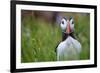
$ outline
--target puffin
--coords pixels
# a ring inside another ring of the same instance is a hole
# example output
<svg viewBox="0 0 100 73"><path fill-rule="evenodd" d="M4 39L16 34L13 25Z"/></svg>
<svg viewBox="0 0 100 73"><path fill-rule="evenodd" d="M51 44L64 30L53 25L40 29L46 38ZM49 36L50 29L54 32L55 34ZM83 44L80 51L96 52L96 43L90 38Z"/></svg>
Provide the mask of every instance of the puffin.
<svg viewBox="0 0 100 73"><path fill-rule="evenodd" d="M61 61L72 60L78 60L80 58L80 54L82 46L81 45L79 41L75 38L74 31L74 21L73 17L68 18L64 17L61 19L61 21L60 25L62 32L62 41L57 45L56 50L57 57L57 61Z"/></svg>

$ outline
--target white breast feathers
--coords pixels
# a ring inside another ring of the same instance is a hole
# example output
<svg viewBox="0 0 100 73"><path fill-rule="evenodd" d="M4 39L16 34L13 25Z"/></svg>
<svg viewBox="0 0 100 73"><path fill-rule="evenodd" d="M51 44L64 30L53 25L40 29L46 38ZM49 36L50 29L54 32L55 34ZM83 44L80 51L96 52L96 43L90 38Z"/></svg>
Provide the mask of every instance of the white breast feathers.
<svg viewBox="0 0 100 73"><path fill-rule="evenodd" d="M68 36L68 38L64 41L63 41L58 45L57 50L57 59L58 61L61 60L59 61L70 60L75 60L79 59L80 51L81 53L81 44L76 40L70 36Z"/></svg>

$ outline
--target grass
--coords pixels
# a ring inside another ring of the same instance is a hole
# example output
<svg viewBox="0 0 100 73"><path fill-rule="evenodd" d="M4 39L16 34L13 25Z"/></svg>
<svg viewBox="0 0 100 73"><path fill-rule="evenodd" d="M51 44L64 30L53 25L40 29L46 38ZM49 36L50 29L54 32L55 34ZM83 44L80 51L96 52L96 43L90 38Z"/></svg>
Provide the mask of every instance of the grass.
<svg viewBox="0 0 100 73"><path fill-rule="evenodd" d="M60 41L61 39L61 31L60 27L56 25L54 26L52 26L52 25L45 22L40 19L36 20L35 18L30 16L25 16L27 17L24 17L21 23L21 34L22 32L21 37L21 61L22 63L31 62L39 62L52 61L56 61L56 57L55 48ZM76 26L75 27L75 33L77 37L77 41L78 39L82 46L82 51L80 55L80 60L89 59L90 57L90 23L89 16L81 16L80 14L78 21L78 23L74 25L78 25Z"/></svg>

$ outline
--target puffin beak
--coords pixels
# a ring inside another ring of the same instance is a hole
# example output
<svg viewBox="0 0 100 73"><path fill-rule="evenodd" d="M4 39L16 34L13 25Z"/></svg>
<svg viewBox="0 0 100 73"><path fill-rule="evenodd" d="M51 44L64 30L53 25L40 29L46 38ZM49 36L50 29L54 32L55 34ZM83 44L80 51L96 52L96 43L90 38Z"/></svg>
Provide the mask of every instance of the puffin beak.
<svg viewBox="0 0 100 73"><path fill-rule="evenodd" d="M70 23L68 19L67 22L67 26L66 31L69 35L70 31Z"/></svg>

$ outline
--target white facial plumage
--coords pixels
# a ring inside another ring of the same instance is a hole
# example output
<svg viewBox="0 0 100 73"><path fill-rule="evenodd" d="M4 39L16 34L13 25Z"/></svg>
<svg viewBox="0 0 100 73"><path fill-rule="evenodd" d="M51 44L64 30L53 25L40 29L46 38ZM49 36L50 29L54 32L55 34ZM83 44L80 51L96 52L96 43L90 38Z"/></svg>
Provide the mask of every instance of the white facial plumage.
<svg viewBox="0 0 100 73"><path fill-rule="evenodd" d="M64 17L61 21L61 24L60 24L62 31L65 31L67 26L67 22L65 18Z"/></svg>
<svg viewBox="0 0 100 73"><path fill-rule="evenodd" d="M66 31L67 25L67 19L63 18L62 18L60 26L62 30L62 31ZM74 30L74 19L72 18L69 19L70 23L70 29L72 33Z"/></svg>
<svg viewBox="0 0 100 73"><path fill-rule="evenodd" d="M72 33L74 30L74 22L73 18L70 18L70 29Z"/></svg>

